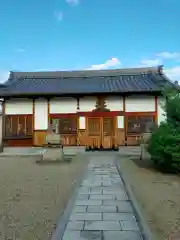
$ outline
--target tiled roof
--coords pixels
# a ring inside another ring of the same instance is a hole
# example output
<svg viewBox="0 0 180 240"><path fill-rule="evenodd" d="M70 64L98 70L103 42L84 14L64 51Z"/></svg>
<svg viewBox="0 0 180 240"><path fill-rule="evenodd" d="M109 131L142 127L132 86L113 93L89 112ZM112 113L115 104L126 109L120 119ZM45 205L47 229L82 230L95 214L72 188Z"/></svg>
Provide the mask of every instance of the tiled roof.
<svg viewBox="0 0 180 240"><path fill-rule="evenodd" d="M174 86L173 85L162 72L162 67L155 68L142 68L110 70L77 71L41 72L11 72L10 76L4 87L0 86L0 96L13 95L21 95L26 94L32 95L51 94L55 95L76 94L108 93L147 92L160 92L164 86L170 86Z"/></svg>

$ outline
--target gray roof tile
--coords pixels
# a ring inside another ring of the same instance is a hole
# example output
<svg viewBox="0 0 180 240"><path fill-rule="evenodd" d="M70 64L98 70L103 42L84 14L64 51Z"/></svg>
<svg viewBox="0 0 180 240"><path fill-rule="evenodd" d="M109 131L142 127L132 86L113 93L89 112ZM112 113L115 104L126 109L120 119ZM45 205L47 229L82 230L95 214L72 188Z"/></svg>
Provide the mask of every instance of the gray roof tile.
<svg viewBox="0 0 180 240"><path fill-rule="evenodd" d="M52 94L56 95L67 94L80 94L103 93L110 93L114 92L118 93L133 92L156 92L161 91L164 86L174 86L170 80L166 78L162 72L162 67L156 68L144 68L130 69L108 70L85 71L59 72L11 72L9 79L6 83L5 87L0 87L0 96L11 95L34 94L34 95L43 94Z"/></svg>

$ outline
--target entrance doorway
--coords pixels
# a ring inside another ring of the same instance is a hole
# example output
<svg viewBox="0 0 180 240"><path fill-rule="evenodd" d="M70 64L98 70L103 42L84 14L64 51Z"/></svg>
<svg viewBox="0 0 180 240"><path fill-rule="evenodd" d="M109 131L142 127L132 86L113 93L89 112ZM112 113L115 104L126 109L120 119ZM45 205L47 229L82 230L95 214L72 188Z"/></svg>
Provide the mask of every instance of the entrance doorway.
<svg viewBox="0 0 180 240"><path fill-rule="evenodd" d="M89 146L90 147L94 149L112 149L115 145L114 139L115 127L115 117L89 117L87 120L88 126Z"/></svg>

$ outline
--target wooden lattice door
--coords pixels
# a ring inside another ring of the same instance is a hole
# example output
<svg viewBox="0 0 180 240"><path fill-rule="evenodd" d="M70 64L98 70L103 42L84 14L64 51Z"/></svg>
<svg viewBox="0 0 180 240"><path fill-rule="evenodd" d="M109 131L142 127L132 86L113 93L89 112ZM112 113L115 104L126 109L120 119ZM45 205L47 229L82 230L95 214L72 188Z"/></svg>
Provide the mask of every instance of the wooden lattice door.
<svg viewBox="0 0 180 240"><path fill-rule="evenodd" d="M114 118L112 117L103 117L102 122L103 122L102 125L102 144L103 148L112 148L114 143L114 138L113 140L114 134Z"/></svg>
<svg viewBox="0 0 180 240"><path fill-rule="evenodd" d="M88 119L88 131L89 141L88 145L92 147L101 148L101 147L106 148L112 148L114 141L113 143L114 129L114 118L110 117L91 117L89 118Z"/></svg>
<svg viewBox="0 0 180 240"><path fill-rule="evenodd" d="M88 120L88 132L89 138L88 145L92 147L100 148L102 140L101 142L102 135L101 132L102 132L102 128L101 119L100 117L89 117Z"/></svg>

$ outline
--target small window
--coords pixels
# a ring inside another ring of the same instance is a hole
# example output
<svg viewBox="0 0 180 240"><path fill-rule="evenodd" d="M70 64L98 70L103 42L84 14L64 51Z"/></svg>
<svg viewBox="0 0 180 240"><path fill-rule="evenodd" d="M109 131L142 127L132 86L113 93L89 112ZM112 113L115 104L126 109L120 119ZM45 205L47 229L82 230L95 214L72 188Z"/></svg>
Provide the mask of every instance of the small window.
<svg viewBox="0 0 180 240"><path fill-rule="evenodd" d="M23 115L18 116L16 115L14 116L6 116L5 119L5 136L8 137L21 137L32 136L33 131L32 124L32 116L30 115L27 116Z"/></svg>
<svg viewBox="0 0 180 240"><path fill-rule="evenodd" d="M127 133L132 134L137 134L148 133L152 132L153 127L155 123L155 119L154 116L128 116L127 119Z"/></svg>
<svg viewBox="0 0 180 240"><path fill-rule="evenodd" d="M61 134L76 134L77 130L77 118L75 117L71 117L67 118L58 118L54 119L56 118L51 119L51 127L54 132Z"/></svg>

